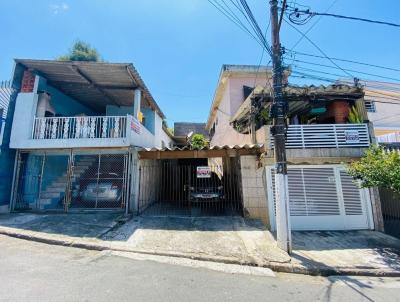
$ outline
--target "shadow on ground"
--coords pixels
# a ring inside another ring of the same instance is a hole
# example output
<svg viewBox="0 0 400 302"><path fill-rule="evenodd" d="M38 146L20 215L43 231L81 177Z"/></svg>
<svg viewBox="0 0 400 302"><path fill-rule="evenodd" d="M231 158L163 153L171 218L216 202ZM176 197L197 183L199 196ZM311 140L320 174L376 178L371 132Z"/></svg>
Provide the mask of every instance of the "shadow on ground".
<svg viewBox="0 0 400 302"><path fill-rule="evenodd" d="M78 214L72 213L65 214L53 213L46 214L24 213L13 213L11 214L4 214L0 215L0 226L26 230L44 233L76 237L96 238L100 237L111 229L117 226L121 213L82 213Z"/></svg>
<svg viewBox="0 0 400 302"><path fill-rule="evenodd" d="M364 270L372 269L381 270L400 270L400 240L391 236L379 232L371 231L322 231L308 232L304 231L302 232L293 232L292 236L293 240L293 249L292 262L300 264L307 267L319 267Z"/></svg>

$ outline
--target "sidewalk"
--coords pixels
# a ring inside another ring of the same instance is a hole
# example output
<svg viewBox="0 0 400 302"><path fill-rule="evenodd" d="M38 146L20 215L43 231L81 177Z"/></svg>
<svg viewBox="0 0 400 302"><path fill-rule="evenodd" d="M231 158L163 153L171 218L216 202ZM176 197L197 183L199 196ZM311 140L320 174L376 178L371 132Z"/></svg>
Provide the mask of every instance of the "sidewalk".
<svg viewBox="0 0 400 302"><path fill-rule="evenodd" d="M47 215L25 214L0 215L0 234L53 244L99 250L111 250L169 256L211 261L268 267L276 271L320 275L335 275L339 274L381 276L400 276L400 240L381 233L369 231L335 232L293 232L293 253L291 257L276 247L274 236L259 222L238 217L185 218L149 217L136 217L125 222L119 214L97 213L95 214L51 214Z"/></svg>

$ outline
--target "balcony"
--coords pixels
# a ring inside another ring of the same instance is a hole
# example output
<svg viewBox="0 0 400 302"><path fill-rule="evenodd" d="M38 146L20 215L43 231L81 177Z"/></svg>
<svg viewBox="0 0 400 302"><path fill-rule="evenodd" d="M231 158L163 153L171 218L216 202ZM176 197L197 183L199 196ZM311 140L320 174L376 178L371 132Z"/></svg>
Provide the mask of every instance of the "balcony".
<svg viewBox="0 0 400 302"><path fill-rule="evenodd" d="M118 139L127 137L127 116L84 116L80 117L46 117L42 118L35 117L32 134L32 139L50 139L54 140L65 139Z"/></svg>
<svg viewBox="0 0 400 302"><path fill-rule="evenodd" d="M367 148L370 144L370 140L368 126L367 124L313 124L309 125L289 125L287 132L286 145L286 149L297 149L320 148ZM273 148L273 137L271 136L270 146Z"/></svg>

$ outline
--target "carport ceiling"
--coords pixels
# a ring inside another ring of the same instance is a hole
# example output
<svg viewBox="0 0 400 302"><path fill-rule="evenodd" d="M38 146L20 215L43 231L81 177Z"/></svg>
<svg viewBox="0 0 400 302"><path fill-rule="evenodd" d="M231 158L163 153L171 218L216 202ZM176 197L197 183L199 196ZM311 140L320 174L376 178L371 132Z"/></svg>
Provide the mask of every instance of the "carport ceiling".
<svg viewBox="0 0 400 302"><path fill-rule="evenodd" d="M79 101L85 105L97 111L102 111L107 104L112 104L120 106L127 106L133 104L134 94L134 89L141 88L143 92L144 98L152 109L156 111L164 118L164 115L154 100L137 71L132 64L126 63L114 63L92 62L41 60L17 59L15 61L36 73L46 78L49 84L53 86L69 96Z"/></svg>

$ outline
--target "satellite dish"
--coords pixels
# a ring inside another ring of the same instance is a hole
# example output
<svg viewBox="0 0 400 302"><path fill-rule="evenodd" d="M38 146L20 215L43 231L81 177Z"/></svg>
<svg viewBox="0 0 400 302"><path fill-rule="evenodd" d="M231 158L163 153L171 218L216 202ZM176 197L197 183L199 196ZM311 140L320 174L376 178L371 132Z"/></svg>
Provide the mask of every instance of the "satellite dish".
<svg viewBox="0 0 400 302"><path fill-rule="evenodd" d="M190 139L193 134L193 131L192 131L188 133L187 138Z"/></svg>

